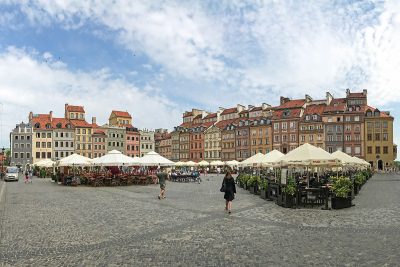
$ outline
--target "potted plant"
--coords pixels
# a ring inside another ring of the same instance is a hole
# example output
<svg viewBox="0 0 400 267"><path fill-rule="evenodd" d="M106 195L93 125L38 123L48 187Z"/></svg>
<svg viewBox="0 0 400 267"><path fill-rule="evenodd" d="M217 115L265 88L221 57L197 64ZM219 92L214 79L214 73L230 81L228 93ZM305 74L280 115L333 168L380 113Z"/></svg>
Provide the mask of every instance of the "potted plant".
<svg viewBox="0 0 400 267"><path fill-rule="evenodd" d="M258 180L258 176L252 175L251 175L249 179L247 181L247 185L249 189L250 193L255 194L256 194L257 189L256 191L256 189Z"/></svg>
<svg viewBox="0 0 400 267"><path fill-rule="evenodd" d="M261 180L260 187L260 197L264 199L268 199L267 198L268 182L266 178L264 178Z"/></svg>
<svg viewBox="0 0 400 267"><path fill-rule="evenodd" d="M334 195L334 197L332 197L332 208L334 209L338 209L347 208L352 206L352 198L348 195L351 191L352 183L350 179L350 178L342 176L333 179L332 191Z"/></svg>
<svg viewBox="0 0 400 267"><path fill-rule="evenodd" d="M239 187L243 188L243 186L242 179L244 175L245 174L241 173L236 177L236 182L239 186Z"/></svg>
<svg viewBox="0 0 400 267"><path fill-rule="evenodd" d="M248 190L248 186L247 182L250 178L251 176L247 174L245 174L242 178L241 180L243 185L243 188L246 190Z"/></svg>
<svg viewBox="0 0 400 267"><path fill-rule="evenodd" d="M286 186L283 188L282 192L283 192L282 196L282 200L281 202L283 207L290 208L294 206L294 203L295 195L297 192L297 186L294 178L292 177L288 177L286 181Z"/></svg>
<svg viewBox="0 0 400 267"><path fill-rule="evenodd" d="M354 181L354 190L355 194L359 194L358 193L360 190L361 186L365 183L366 179L363 173L362 172L358 172L355 176Z"/></svg>

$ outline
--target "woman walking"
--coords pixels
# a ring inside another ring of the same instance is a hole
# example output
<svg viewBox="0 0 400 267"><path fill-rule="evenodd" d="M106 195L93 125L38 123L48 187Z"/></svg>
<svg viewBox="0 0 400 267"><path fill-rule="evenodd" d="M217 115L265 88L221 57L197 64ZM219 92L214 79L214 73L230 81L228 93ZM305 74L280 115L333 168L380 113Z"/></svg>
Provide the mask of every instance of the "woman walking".
<svg viewBox="0 0 400 267"><path fill-rule="evenodd" d="M236 189L235 182L230 172L228 171L225 176L223 180L221 189L220 191L224 192L224 198L226 201L225 210L227 210L230 215L232 208L232 202L234 198L234 194L236 194Z"/></svg>

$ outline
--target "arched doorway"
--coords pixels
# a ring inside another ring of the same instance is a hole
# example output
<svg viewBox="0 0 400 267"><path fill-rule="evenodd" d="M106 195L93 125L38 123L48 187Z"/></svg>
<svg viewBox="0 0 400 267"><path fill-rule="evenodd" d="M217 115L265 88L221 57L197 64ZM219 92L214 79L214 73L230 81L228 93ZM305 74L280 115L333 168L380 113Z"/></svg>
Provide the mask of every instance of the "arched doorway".
<svg viewBox="0 0 400 267"><path fill-rule="evenodd" d="M383 170L383 161L382 160L378 160L378 170Z"/></svg>

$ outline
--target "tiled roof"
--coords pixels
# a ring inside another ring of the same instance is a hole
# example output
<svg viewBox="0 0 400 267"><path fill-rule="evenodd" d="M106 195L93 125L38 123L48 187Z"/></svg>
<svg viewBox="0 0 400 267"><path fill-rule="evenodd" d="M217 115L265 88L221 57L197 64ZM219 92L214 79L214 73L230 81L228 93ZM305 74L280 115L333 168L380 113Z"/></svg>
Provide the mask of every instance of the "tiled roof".
<svg viewBox="0 0 400 267"><path fill-rule="evenodd" d="M31 123L34 129L46 130L46 125L50 123L51 126L51 122L50 115L48 114L36 114L32 119ZM37 123L39 123L39 128L35 127ZM51 130L51 127L50 128Z"/></svg>
<svg viewBox="0 0 400 267"><path fill-rule="evenodd" d="M216 118L217 117L217 113L210 113L212 114L208 114L204 119Z"/></svg>
<svg viewBox="0 0 400 267"><path fill-rule="evenodd" d="M338 99L333 99L329 105L325 107L324 112L337 112L339 111L344 112L346 109L346 99L342 98L336 98Z"/></svg>
<svg viewBox="0 0 400 267"><path fill-rule="evenodd" d="M365 113L367 110L371 110L373 113L376 109L376 108L366 105L365 104L362 108ZM380 118L391 118L393 117L389 115L384 111L380 111Z"/></svg>
<svg viewBox="0 0 400 267"><path fill-rule="evenodd" d="M191 127L192 123L193 122L186 122L184 123L183 123L179 126L181 127L185 127L186 128Z"/></svg>
<svg viewBox="0 0 400 267"><path fill-rule="evenodd" d="M311 115L315 114L322 115L323 111L324 112L326 105L324 104L320 104L316 105L311 105L307 106L304 112L304 115Z"/></svg>
<svg viewBox="0 0 400 267"><path fill-rule="evenodd" d="M258 111L262 111L262 107L255 107L251 109L250 112Z"/></svg>
<svg viewBox="0 0 400 267"><path fill-rule="evenodd" d="M362 92L360 93L351 93L347 96L350 98L356 98L365 97L365 96Z"/></svg>
<svg viewBox="0 0 400 267"><path fill-rule="evenodd" d="M298 108L302 107L305 103L306 101L303 99L300 99L296 100L290 100L287 102L279 106L275 107L275 109L285 109Z"/></svg>
<svg viewBox="0 0 400 267"><path fill-rule="evenodd" d="M52 128L58 128L57 125L60 124L61 124L61 127L59 128L65 129L67 124L71 123L70 122L68 119L62 118L52 118Z"/></svg>
<svg viewBox="0 0 400 267"><path fill-rule="evenodd" d="M229 119L231 120L226 120L220 121L215 124L215 126L221 129L225 128L226 126L231 124L237 121L239 119Z"/></svg>
<svg viewBox="0 0 400 267"><path fill-rule="evenodd" d="M82 127L89 128L93 128L92 124L90 124L87 122L83 120L70 120L72 125L76 127Z"/></svg>
<svg viewBox="0 0 400 267"><path fill-rule="evenodd" d="M99 128L99 125L97 123L93 123L91 124L92 128Z"/></svg>
<svg viewBox="0 0 400 267"><path fill-rule="evenodd" d="M203 117L201 116L203 115L199 114L193 118L193 120L197 119L201 119Z"/></svg>
<svg viewBox="0 0 400 267"><path fill-rule="evenodd" d="M70 112L80 112L84 113L85 112L83 106L78 106L68 105L67 107L67 111Z"/></svg>
<svg viewBox="0 0 400 267"><path fill-rule="evenodd" d="M183 117L189 117L193 115L193 113L191 112L185 112L183 115Z"/></svg>
<svg viewBox="0 0 400 267"><path fill-rule="evenodd" d="M299 118L301 113L302 108L297 108L295 109L290 109L289 112L288 116L283 116L285 110L275 110L273 115L273 119L277 120L282 119L290 119Z"/></svg>
<svg viewBox="0 0 400 267"><path fill-rule="evenodd" d="M105 135L105 132L101 130L96 130L92 133L95 134Z"/></svg>
<svg viewBox="0 0 400 267"><path fill-rule="evenodd" d="M249 111L248 110L244 110L238 113L241 114L249 113Z"/></svg>
<svg viewBox="0 0 400 267"><path fill-rule="evenodd" d="M237 112L237 108L235 106L234 108L230 108L223 110L224 111L220 114L222 115L231 114L231 113L235 113Z"/></svg>
<svg viewBox="0 0 400 267"><path fill-rule="evenodd" d="M132 118L130 114L126 111L119 111L113 110L112 112L115 116L120 117L128 118Z"/></svg>

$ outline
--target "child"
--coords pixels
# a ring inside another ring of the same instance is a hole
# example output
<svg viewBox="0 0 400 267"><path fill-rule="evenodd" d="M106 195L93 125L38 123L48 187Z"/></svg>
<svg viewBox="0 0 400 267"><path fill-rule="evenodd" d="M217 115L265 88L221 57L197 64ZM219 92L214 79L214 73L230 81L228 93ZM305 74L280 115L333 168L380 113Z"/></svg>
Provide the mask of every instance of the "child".
<svg viewBox="0 0 400 267"><path fill-rule="evenodd" d="M29 177L28 170L26 170L25 173L25 181L23 182L28 183L29 181Z"/></svg>

